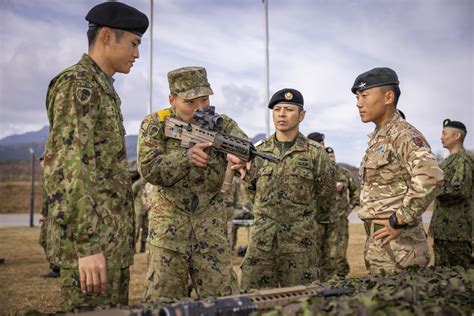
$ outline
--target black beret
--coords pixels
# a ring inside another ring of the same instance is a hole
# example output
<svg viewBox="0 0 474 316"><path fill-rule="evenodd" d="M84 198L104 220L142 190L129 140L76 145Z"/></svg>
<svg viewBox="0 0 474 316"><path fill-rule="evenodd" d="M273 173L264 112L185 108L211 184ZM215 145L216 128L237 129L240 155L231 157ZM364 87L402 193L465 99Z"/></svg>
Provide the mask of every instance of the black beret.
<svg viewBox="0 0 474 316"><path fill-rule="evenodd" d="M443 122L443 127L450 127L459 129L463 131L467 134L467 129L465 125L461 122L457 121L452 121L449 119L445 119Z"/></svg>
<svg viewBox="0 0 474 316"><path fill-rule="evenodd" d="M308 138L319 143L323 141L324 141L325 135L322 133L316 132L315 132L308 134L307 137Z"/></svg>
<svg viewBox="0 0 474 316"><path fill-rule="evenodd" d="M140 36L144 34L149 25L149 21L146 15L138 10L121 2L104 2L93 7L86 16L85 18L89 23L89 27L108 27L128 31Z"/></svg>
<svg viewBox="0 0 474 316"><path fill-rule="evenodd" d="M326 147L325 149L328 154L333 154L334 152L333 148L331 147Z"/></svg>
<svg viewBox="0 0 474 316"><path fill-rule="evenodd" d="M352 93L356 94L357 91L362 91L370 88L389 85L394 85L398 86L399 82L398 77L395 71L389 68L383 67L375 68L359 75L356 79L351 89Z"/></svg>
<svg viewBox="0 0 474 316"><path fill-rule="evenodd" d="M278 103L285 103L299 105L297 106L303 107L304 105L304 100L302 95L298 90L289 88L285 88L278 91L273 95L268 105L268 108L273 109L274 106Z"/></svg>

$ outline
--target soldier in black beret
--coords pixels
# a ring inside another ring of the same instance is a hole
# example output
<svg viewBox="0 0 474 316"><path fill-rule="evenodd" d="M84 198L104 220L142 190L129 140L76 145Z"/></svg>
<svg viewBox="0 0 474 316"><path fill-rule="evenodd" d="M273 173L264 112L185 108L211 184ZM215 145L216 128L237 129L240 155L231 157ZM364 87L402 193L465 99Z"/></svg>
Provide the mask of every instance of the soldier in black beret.
<svg viewBox="0 0 474 316"><path fill-rule="evenodd" d="M325 136L323 133L315 132L314 132L309 134L308 133L307 138L308 138L319 143L320 144L324 147L325 146L324 139L325 141Z"/></svg>
<svg viewBox="0 0 474 316"><path fill-rule="evenodd" d="M53 259L60 265L62 288L61 293L62 309L66 311L99 306L127 305L130 275L129 267L132 263L134 254L133 199L125 146L123 121L120 106L120 99L114 88L112 76L116 73L128 73L139 55L141 37L148 27L148 19L144 14L134 8L119 2L105 2L92 8L86 16L89 26L87 34L89 42L88 53L83 55L79 62L58 74L49 85L46 103L50 129L43 162L47 205L51 218L45 218L51 223L49 236L57 236L55 240L48 242L49 251L57 256Z"/></svg>
<svg viewBox="0 0 474 316"><path fill-rule="evenodd" d="M425 137L413 126L402 118L397 108L400 93L398 76L394 70L384 67L378 67L358 75L350 90L357 96L357 105L362 123L373 122L376 128L369 136L368 147L362 161L360 170L362 189L359 216L363 221L367 236L365 247L365 260L367 269L372 273L379 273L383 271L390 273L397 272L411 266L426 266L430 261L428 245L423 229L421 215L433 200L443 180L443 175ZM406 253L414 254L407 258Z"/></svg>

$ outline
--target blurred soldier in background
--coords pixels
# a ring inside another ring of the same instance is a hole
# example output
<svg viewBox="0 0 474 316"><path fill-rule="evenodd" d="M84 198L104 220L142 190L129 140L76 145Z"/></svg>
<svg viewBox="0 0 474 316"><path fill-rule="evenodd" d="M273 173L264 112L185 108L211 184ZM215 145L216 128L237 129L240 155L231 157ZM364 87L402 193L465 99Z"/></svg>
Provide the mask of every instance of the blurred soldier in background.
<svg viewBox="0 0 474 316"><path fill-rule="evenodd" d="M337 223L338 239L335 241L329 241L327 248L331 249L332 245L330 244L333 242L337 245L335 265L334 270L329 270L328 267L332 269L332 264L328 264L325 253L326 251L323 246L323 259L322 268L326 273L326 277L331 277L334 273L340 276L345 276L349 273L350 269L347 258L348 243L349 235L349 225L348 216L354 206L359 204L359 196L360 192L358 183L354 180L351 171L336 164L336 188L335 201L330 214L336 218L335 223ZM326 151L332 161L336 162L336 157L334 151L331 147L327 147Z"/></svg>
<svg viewBox="0 0 474 316"><path fill-rule="evenodd" d="M325 136L323 133L315 132L314 132L309 134L308 133L307 138L308 138L319 143L323 147L325 147L325 142L324 144Z"/></svg>
<svg viewBox="0 0 474 316"><path fill-rule="evenodd" d="M462 122L446 119L443 123L443 128L441 140L443 147L449 150L449 155L443 162L441 166L444 172L444 184L443 189L436 199L433 215L431 220L429 233L433 237L434 243L433 247L435 258L435 265L446 266L454 266L458 265L468 268L471 263L473 230L472 223L474 208L474 163L473 159L466 151L463 146L467 131L466 127Z"/></svg>
<svg viewBox="0 0 474 316"><path fill-rule="evenodd" d="M228 224L229 242L232 250L234 251L237 240L237 233L240 226L231 222L234 220L250 220L254 218L251 212L252 208L248 195L243 184L239 176L234 176L231 189L229 192L224 192L224 200L226 205L228 220Z"/></svg>

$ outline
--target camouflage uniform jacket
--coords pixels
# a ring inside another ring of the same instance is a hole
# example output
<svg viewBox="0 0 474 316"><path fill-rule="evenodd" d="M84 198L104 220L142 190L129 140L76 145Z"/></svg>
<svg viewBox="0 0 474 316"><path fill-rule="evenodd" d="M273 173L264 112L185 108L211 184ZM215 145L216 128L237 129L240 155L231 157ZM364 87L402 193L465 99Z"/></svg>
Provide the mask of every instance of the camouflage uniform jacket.
<svg viewBox="0 0 474 316"><path fill-rule="evenodd" d="M444 172L444 187L441 193L437 197L435 201L435 206L430 226L430 235L434 238L455 241L472 241L472 221L474 206L474 165L473 160L463 148L458 153L450 155L441 165Z"/></svg>
<svg viewBox="0 0 474 316"><path fill-rule="evenodd" d="M276 143L275 134L269 137L257 147L258 151L282 158L278 164L257 157L254 161L251 169L246 177L250 198L254 200L253 207L255 220L251 230L249 246L254 246L265 251L270 251L275 240L281 253L292 253L308 251L316 245L316 235L317 224L315 220L318 212L328 212L331 207L335 189L335 175L334 164L321 146L315 142L306 138L300 133L292 146L282 155Z"/></svg>
<svg viewBox="0 0 474 316"><path fill-rule="evenodd" d="M187 149L180 146L181 140L164 137L164 123L160 118L160 111L145 117L140 128L138 142L138 169L141 175L150 183L158 186L157 205L152 206L149 216L149 241L152 245L183 253L187 251L191 238L195 238L199 243L199 248L194 250L205 252L207 247L227 245L227 216L223 197L221 190L227 163L225 155L212 149L208 151L210 158L207 168L201 168L190 165L188 161ZM247 138L235 121L224 115L224 122L222 132L243 138ZM177 117L175 109L169 109L172 117ZM207 244L208 240L212 240L212 245Z"/></svg>
<svg viewBox="0 0 474 316"><path fill-rule="evenodd" d="M421 215L433 200L442 184L443 178L443 172L439 167L424 136L415 128L395 112L388 122L374 131L369 137L368 147L361 163L360 174L362 181L362 189L360 198L361 206L359 213L360 219L387 218L395 211L402 221L411 225L415 225L421 221Z"/></svg>
<svg viewBox="0 0 474 316"><path fill-rule="evenodd" d="M49 86L46 102L50 131L45 149L43 165L49 217L54 218L59 260L61 267L76 267L78 258L102 252L108 261L122 267L127 267L133 263L134 209L125 146L123 121L120 108L120 100L111 83L110 79L88 55L84 54L77 64L63 71L52 80Z"/></svg>
<svg viewBox="0 0 474 316"><path fill-rule="evenodd" d="M330 211L331 216L338 220L343 217L347 217L348 215L349 206L352 205L353 206L359 204L359 197L360 191L358 185L353 178L349 170L336 164L336 182L342 182L344 186L342 190L338 192L336 191L335 195L334 202L331 212Z"/></svg>

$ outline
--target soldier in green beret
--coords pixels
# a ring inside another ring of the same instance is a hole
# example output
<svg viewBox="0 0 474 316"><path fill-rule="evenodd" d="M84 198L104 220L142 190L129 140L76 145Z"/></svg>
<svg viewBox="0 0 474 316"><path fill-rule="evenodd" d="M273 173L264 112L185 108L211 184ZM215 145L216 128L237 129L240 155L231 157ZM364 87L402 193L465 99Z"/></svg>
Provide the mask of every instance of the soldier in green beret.
<svg viewBox="0 0 474 316"><path fill-rule="evenodd" d="M359 75L354 82L351 91L357 96L357 106L362 123L374 122L376 126L374 132L369 135L369 144L360 166L361 188L359 217L363 220L367 236L365 251L366 268L372 273L379 273L383 270L389 273L399 271L409 266L426 266L429 262L430 258L426 234L424 230L421 215L436 196L443 182L443 172L439 167L424 136L414 127L400 116L397 108L400 92L398 76L392 69L383 67L373 69Z"/></svg>
<svg viewBox="0 0 474 316"><path fill-rule="evenodd" d="M212 143L197 144L188 149L182 147L180 140L166 137L164 131L166 116L175 117L187 123L197 123L193 117L195 111L209 106L209 97L213 92L207 78L207 73L204 67L184 67L168 72L168 79L170 91L169 100L171 107L146 116L141 124L138 141L138 170L146 181L156 186L157 194L149 215L149 236L148 240L150 263L145 286L144 301L154 304L160 304L188 297L188 276L190 276L194 290L199 298L228 295L238 292L238 286L231 262L231 252L227 237L227 215L221 189L228 160L236 164L232 168L246 168L246 163L232 155L225 155L212 149ZM247 138L236 122L223 114L222 132L240 137Z"/></svg>
<svg viewBox="0 0 474 316"><path fill-rule="evenodd" d="M57 260L61 270L61 287L62 309L68 310L120 304L127 306L130 276L129 267L133 263L134 249L134 219L133 201L124 138L125 132L120 106L120 99L113 86L115 73L128 73L139 55L141 37L148 27L148 19L143 13L125 4L117 2L105 2L92 8L86 16L89 26L87 33L89 44L88 53L83 55L79 62L58 74L50 83L47 94L46 106L50 127L49 135L45 149L43 163L48 216L55 231Z"/></svg>
<svg viewBox="0 0 474 316"><path fill-rule="evenodd" d="M318 259L317 223L315 219L319 212L327 213L331 206L335 190L334 165L320 144L307 138L299 132L299 126L305 116L303 95L297 90L286 88L274 93L268 106L272 111L276 132L256 147L258 151L281 158L280 163L273 163L256 157L245 179L253 205L254 219L250 234L248 249L241 267L242 271L241 287L245 290L276 287L283 287L311 283L319 278Z"/></svg>
<svg viewBox="0 0 474 316"><path fill-rule="evenodd" d="M444 184L443 189L437 197L435 201L435 206L430 225L429 235L433 237L434 245L435 265L444 266L454 266L459 265L467 268L471 265L472 243L473 233L472 222L474 206L474 162L472 157L466 151L463 146L467 131L466 127L462 122L446 119L443 124L443 130L441 139L443 147L449 150L449 156L442 162L441 167L444 172Z"/></svg>

